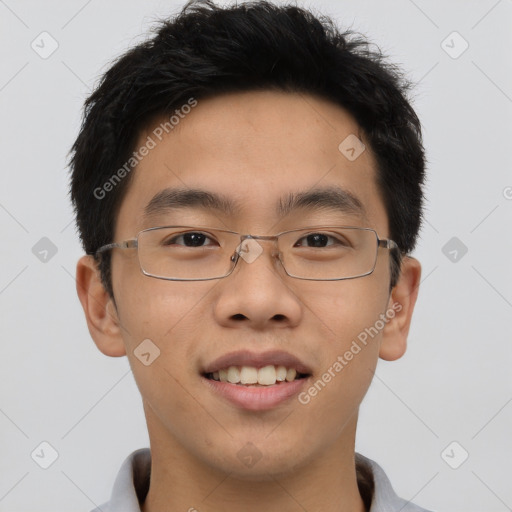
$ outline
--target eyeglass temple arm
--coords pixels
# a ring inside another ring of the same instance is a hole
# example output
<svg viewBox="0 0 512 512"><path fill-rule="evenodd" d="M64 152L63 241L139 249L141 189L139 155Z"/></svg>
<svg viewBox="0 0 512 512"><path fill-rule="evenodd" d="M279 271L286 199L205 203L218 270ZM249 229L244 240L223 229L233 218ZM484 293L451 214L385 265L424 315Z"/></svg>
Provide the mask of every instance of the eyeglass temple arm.
<svg viewBox="0 0 512 512"><path fill-rule="evenodd" d="M108 244L101 247L97 250L95 254L100 254L115 248L125 249L132 248L136 248L138 245L137 239L130 239L132 240L128 240L121 242Z"/></svg>
<svg viewBox="0 0 512 512"><path fill-rule="evenodd" d="M398 250L399 248L396 242L390 239L379 239L378 242L378 246L384 248L392 250Z"/></svg>

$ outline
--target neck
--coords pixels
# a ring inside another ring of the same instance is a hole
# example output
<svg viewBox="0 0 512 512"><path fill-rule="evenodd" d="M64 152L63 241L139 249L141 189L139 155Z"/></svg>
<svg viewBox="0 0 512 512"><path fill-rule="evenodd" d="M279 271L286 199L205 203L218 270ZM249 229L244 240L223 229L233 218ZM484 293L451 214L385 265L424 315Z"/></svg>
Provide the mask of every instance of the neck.
<svg viewBox="0 0 512 512"><path fill-rule="evenodd" d="M356 416L348 422L336 443L311 460L285 474L267 472L263 478L249 480L238 476L234 472L228 473L218 470L194 457L165 430L155 417L146 411L152 456L150 488L142 507L142 512L178 511L199 512L217 512L221 510L243 510L247 512L259 512L263 510L286 512L367 512L357 486L354 453Z"/></svg>

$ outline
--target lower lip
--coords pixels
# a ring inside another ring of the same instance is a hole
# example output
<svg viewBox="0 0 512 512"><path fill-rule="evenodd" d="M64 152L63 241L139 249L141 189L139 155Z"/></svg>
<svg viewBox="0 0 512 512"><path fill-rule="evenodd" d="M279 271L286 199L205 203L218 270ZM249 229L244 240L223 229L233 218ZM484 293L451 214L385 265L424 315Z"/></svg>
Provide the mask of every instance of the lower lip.
<svg viewBox="0 0 512 512"><path fill-rule="evenodd" d="M297 395L305 385L309 378L302 378L289 382L285 381L271 386L257 386L251 387L213 380L202 376L201 379L210 389L238 407L247 410L258 411L270 409L279 405Z"/></svg>

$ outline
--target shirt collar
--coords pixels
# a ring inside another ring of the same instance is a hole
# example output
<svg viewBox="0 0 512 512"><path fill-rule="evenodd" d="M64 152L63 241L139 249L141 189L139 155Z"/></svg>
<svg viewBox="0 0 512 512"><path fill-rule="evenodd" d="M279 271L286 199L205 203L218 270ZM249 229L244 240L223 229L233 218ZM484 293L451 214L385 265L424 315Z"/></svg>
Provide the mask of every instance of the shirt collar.
<svg viewBox="0 0 512 512"><path fill-rule="evenodd" d="M149 488L151 465L151 456L149 448L143 448L135 451L126 458L121 467L114 484L110 501L91 512L140 512L140 503L144 500ZM393 489L389 480L383 469L374 461L356 452L355 457L359 490L365 499L364 493L369 493L368 500L371 504L369 512L388 512L398 510L402 512L430 512L397 496Z"/></svg>

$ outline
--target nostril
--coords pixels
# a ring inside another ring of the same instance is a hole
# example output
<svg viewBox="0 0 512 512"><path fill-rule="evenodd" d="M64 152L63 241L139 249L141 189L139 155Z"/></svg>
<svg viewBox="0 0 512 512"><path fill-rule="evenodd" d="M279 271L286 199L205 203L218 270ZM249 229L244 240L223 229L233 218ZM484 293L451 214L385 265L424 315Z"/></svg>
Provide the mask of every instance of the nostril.
<svg viewBox="0 0 512 512"><path fill-rule="evenodd" d="M273 319L278 321L281 322L286 320L286 316L282 314L277 314L272 317Z"/></svg>
<svg viewBox="0 0 512 512"><path fill-rule="evenodd" d="M232 316L232 319L235 320L245 320L247 317L242 314L236 314Z"/></svg>

